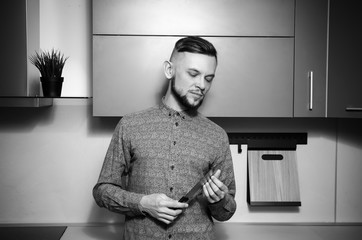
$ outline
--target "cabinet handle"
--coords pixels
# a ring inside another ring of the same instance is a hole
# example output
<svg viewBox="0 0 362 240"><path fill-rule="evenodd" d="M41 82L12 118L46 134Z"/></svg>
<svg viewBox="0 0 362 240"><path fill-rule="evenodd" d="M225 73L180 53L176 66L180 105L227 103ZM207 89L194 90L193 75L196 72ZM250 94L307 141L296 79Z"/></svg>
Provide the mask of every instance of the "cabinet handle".
<svg viewBox="0 0 362 240"><path fill-rule="evenodd" d="M309 109L310 111L313 110L313 83L314 85L313 80L313 71L309 71L308 73L309 83Z"/></svg>
<svg viewBox="0 0 362 240"><path fill-rule="evenodd" d="M344 110L349 111L362 111L362 107L348 107Z"/></svg>

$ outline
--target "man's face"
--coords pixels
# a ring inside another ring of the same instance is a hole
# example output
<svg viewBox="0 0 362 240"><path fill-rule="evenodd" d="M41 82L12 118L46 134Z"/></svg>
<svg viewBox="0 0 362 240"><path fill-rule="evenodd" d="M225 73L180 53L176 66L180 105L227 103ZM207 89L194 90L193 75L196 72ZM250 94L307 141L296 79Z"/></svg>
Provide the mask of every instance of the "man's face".
<svg viewBox="0 0 362 240"><path fill-rule="evenodd" d="M173 66L175 71L174 76L171 80L171 92L186 109L197 109L201 105L204 98L206 94L209 90L211 86L212 80L214 79L217 63L216 58L211 56L201 54L185 52L177 53L177 56L172 61Z"/></svg>

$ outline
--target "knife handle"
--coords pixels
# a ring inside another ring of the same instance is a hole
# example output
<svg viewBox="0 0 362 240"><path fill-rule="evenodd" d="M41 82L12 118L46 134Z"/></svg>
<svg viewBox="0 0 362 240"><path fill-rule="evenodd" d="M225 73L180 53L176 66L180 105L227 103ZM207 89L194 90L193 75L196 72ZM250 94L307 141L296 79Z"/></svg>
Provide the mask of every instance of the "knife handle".
<svg viewBox="0 0 362 240"><path fill-rule="evenodd" d="M182 203L187 203L189 200L189 198L185 196L184 196L178 201Z"/></svg>

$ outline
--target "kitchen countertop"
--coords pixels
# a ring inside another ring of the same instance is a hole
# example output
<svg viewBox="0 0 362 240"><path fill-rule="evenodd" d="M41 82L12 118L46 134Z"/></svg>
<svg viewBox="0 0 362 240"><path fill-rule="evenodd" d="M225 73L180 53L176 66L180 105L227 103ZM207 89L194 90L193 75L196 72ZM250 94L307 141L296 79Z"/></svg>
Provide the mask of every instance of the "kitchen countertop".
<svg viewBox="0 0 362 240"><path fill-rule="evenodd" d="M242 239L257 240L306 240L338 240L342 239L355 240L361 239L362 233L362 224L288 224L283 224L277 223L273 224L269 223L262 224L258 223L253 224L249 223L215 223L218 230L217 239L220 240L238 240ZM98 226L68 226L68 227L60 240L122 240L123 225L100 225Z"/></svg>

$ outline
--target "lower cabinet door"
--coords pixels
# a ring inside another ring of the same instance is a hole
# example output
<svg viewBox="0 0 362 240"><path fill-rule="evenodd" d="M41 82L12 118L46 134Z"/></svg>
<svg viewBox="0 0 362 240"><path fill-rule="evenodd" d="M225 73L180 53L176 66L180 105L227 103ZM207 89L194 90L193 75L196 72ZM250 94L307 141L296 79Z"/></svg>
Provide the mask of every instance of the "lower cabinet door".
<svg viewBox="0 0 362 240"><path fill-rule="evenodd" d="M214 44L218 52L218 68L210 90L199 110L208 117L293 117L293 38L223 37L207 37L206 39ZM175 43L180 37L154 36L99 36L93 36L93 116L121 116L153 106L158 103L167 90L168 82L163 73L163 62L169 58Z"/></svg>

